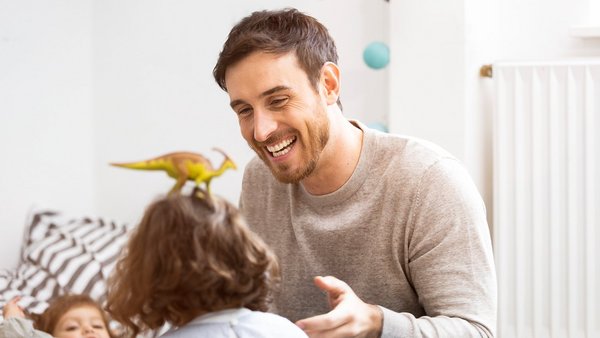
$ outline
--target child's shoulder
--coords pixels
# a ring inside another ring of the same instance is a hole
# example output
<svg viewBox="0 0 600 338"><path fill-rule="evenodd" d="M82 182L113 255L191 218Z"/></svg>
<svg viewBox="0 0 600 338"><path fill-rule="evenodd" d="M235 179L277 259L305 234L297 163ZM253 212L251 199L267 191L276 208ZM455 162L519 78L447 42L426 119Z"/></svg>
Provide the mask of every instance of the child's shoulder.
<svg viewBox="0 0 600 338"><path fill-rule="evenodd" d="M25 318L15 317L7 318L0 322L0 338L7 337L16 337L39 338L52 338L52 336L45 332L34 329L31 320Z"/></svg>
<svg viewBox="0 0 600 338"><path fill-rule="evenodd" d="M281 337L298 338L303 338L307 337L305 333L288 319L275 314L257 311L252 311L245 308L230 309L207 314L196 318L186 325L178 329L172 330L161 336L167 338L183 338L203 336L208 336L217 338L222 337L231 337L233 332L237 337L244 338L253 338L257 337L268 338L277 338Z"/></svg>
<svg viewBox="0 0 600 338"><path fill-rule="evenodd" d="M307 337L305 333L297 326L289 320L281 316L271 313L256 311L251 311L249 309L244 317L240 317L240 321L241 327L245 327L252 330L258 329L266 337L289 337L294 338ZM250 335L246 336L250 338Z"/></svg>

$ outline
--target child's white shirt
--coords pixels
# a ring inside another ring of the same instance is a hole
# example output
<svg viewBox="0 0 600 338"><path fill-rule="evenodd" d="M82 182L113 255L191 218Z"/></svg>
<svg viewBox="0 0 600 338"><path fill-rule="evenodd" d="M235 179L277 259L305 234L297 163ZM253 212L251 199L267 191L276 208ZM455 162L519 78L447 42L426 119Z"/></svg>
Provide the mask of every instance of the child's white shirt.
<svg viewBox="0 0 600 338"><path fill-rule="evenodd" d="M306 334L294 324L286 318L270 313L254 311L244 308L239 308L235 309L229 309L211 313L205 314L196 318L187 324L181 327L172 329L167 332L161 337L168 338L181 338L204 337L227 338L278 338L282 337L295 338L307 338Z"/></svg>

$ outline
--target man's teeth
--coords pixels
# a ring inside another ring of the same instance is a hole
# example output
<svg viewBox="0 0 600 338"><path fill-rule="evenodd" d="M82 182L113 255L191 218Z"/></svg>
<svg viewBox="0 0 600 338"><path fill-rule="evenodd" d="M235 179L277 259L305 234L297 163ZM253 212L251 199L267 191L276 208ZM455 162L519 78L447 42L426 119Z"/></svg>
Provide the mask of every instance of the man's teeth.
<svg viewBox="0 0 600 338"><path fill-rule="evenodd" d="M285 148L289 145L294 141L294 137L289 139L285 140L275 145L271 146L267 146L267 150L272 153L273 156L276 157L284 155L288 152L289 152L290 148Z"/></svg>
<svg viewBox="0 0 600 338"><path fill-rule="evenodd" d="M273 157L278 157L284 155L289 152L291 148L286 148L278 152L272 153L273 155Z"/></svg>
<svg viewBox="0 0 600 338"><path fill-rule="evenodd" d="M290 139L285 140L275 145L269 146L267 146L268 151L272 152L273 153L279 151L285 147L292 143L293 139L294 138L290 138Z"/></svg>

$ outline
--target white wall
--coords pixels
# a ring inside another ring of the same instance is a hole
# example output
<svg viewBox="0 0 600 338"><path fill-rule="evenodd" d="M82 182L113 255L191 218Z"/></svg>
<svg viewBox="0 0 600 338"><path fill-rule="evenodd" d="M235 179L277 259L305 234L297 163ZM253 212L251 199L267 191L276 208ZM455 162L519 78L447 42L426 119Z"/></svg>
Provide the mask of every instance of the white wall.
<svg viewBox="0 0 600 338"><path fill-rule="evenodd" d="M388 70L370 70L362 60L362 49L372 41L388 41L388 3L384 1L271 0L255 1L231 0L208 3L194 0L172 1L147 0L19 1L0 0L0 155L8 165L0 166L0 269L16 265L25 216L33 203L60 209L72 214L89 213L129 222L137 222L149 200L169 190L174 181L162 173L135 171L112 167L107 163L140 160L173 151L186 150L204 153L218 166L223 158L210 149L215 146L225 149L238 162L239 170L226 172L212 183L213 191L237 203L244 164L252 157L252 153L240 136L235 115L229 108L227 95L220 90L212 78L212 69L228 32L234 23L253 10L294 6L315 16L327 26L337 43L342 71L342 98L346 115L368 123L385 121L387 117Z"/></svg>
<svg viewBox="0 0 600 338"><path fill-rule="evenodd" d="M479 69L482 65L504 60L533 59L545 60L569 57L600 56L600 39L585 40L569 36L570 27L587 23L588 0L565 1L561 0L454 0L441 2L430 0L413 1L407 0L391 1L390 22L390 44L392 59L390 66L390 130L432 140L449 150L465 163L482 193L489 211L488 220L492 220L492 147L491 122L493 110L492 101L492 79L479 78Z"/></svg>
<svg viewBox="0 0 600 338"><path fill-rule="evenodd" d="M159 173L130 171L107 166L108 162L142 159L175 150L190 150L205 153L218 165L222 158L209 149L217 145L229 151L241 167L214 180L215 191L236 202L243 165L253 156L240 137L233 113L228 110L227 97L212 81L211 71L227 31L236 21L254 9L295 6L321 19L329 28L339 47L342 71L342 98L347 116L370 122L385 121L389 109L390 130L430 139L449 149L467 164L491 212L491 80L478 77L480 65L506 59L544 59L600 55L600 39L580 39L569 36L570 27L587 23L588 0L518 0L384 1L338 0L254 1L230 0L206 4L198 1L138 1L0 0L0 153L4 165L0 166L0 268L15 265L27 210L34 204L49 206L73 213L92 213L134 222L147 202L170 187L173 181ZM370 70L362 63L362 48L374 40L389 41L392 55L391 66L381 71Z"/></svg>
<svg viewBox="0 0 600 338"><path fill-rule="evenodd" d="M93 208L93 197L94 193L92 140L94 132L92 127L91 86L91 1L55 1L51 2L24 0L20 1L0 1L0 208L0 268L14 266L18 260L21 239L27 213L32 205L48 206L78 213L89 213Z"/></svg>

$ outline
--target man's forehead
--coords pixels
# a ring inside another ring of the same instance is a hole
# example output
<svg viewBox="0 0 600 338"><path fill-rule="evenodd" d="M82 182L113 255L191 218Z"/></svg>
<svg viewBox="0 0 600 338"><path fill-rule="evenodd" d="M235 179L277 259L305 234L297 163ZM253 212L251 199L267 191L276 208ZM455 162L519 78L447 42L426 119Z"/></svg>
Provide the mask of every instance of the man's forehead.
<svg viewBox="0 0 600 338"><path fill-rule="evenodd" d="M228 89L233 81L240 79L246 82L249 80L266 80L270 78L274 80L291 75L296 76L300 72L304 73L304 69L301 66L295 54L296 53L277 54L262 52L254 52L228 67L225 73L225 79ZM265 87L271 87L277 84L266 84Z"/></svg>

